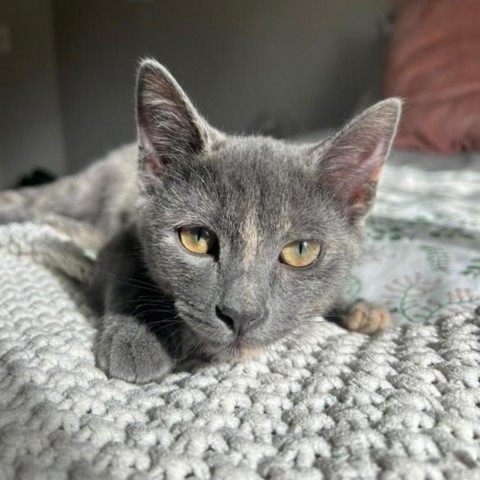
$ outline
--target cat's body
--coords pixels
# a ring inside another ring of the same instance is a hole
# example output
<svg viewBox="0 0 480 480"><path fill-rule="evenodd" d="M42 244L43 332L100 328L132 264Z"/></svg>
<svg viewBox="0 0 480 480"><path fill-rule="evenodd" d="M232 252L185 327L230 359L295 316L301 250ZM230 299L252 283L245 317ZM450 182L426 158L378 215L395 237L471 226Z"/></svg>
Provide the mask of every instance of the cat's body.
<svg viewBox="0 0 480 480"><path fill-rule="evenodd" d="M63 221L67 218L93 226L104 239L110 238L132 219L138 194L137 167L138 147L136 143L123 146L113 151L78 174L64 177L51 184L39 187L31 187L0 192L0 223L15 221L38 221L54 223L57 218Z"/></svg>
<svg viewBox="0 0 480 480"><path fill-rule="evenodd" d="M198 113L170 74L155 61L144 61L139 73L137 114L139 137L138 181L130 162L111 160L82 174L94 189L87 202L78 201L72 213L50 208L57 213L84 220L102 229L106 240L89 293L102 316L96 351L99 364L110 375L137 382L158 380L180 360L197 355L209 359L237 359L265 348L283 338L307 336L314 317L325 315L337 306L348 273L359 252L363 220L373 203L376 183L394 135L401 105L397 99L379 103L322 144L297 146L269 138L228 136L210 127ZM347 326L355 330L377 330L389 323L386 314L363 303L347 315ZM46 188L39 198L67 191L76 181L63 179L64 184ZM45 211L33 200L29 212Z"/></svg>

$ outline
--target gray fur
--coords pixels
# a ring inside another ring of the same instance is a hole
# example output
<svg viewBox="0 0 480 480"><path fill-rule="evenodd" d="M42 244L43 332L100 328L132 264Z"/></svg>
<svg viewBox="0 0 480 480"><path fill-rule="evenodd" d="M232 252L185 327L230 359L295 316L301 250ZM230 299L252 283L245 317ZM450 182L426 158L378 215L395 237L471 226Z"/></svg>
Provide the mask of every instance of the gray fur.
<svg viewBox="0 0 480 480"><path fill-rule="evenodd" d="M95 228L102 237L109 238L130 221L134 211L134 205L137 194L136 169L136 158L138 150L137 145L128 145L116 150L78 174L64 177L49 185L0 192L0 224L12 222L27 221L51 222L53 217L55 225L60 225L60 219L72 219Z"/></svg>
<svg viewBox="0 0 480 480"><path fill-rule="evenodd" d="M168 71L153 60L145 60L140 67L137 91L137 111L139 146L138 189L127 187L138 196L135 211L130 200L120 202L105 215L110 227L103 230L111 239L103 249L90 293L102 316L97 345L98 364L110 375L132 381L143 382L157 380L180 361L193 356L224 360L241 358L286 337L297 338L307 335L315 316L326 315L337 303L351 267L360 249L363 219L373 204L378 176L394 137L401 106L397 98L380 102L321 144L299 146L264 137L227 136L212 128L198 113ZM189 253L179 242L178 227L191 224L206 226L217 234L219 241L219 254L199 256ZM324 247L321 256L311 266L295 269L279 262L279 254L284 244L301 239L319 239ZM219 314L219 309L258 320L240 336L236 335ZM128 226L114 218L113 210L122 211ZM129 182L119 183L124 188Z"/></svg>

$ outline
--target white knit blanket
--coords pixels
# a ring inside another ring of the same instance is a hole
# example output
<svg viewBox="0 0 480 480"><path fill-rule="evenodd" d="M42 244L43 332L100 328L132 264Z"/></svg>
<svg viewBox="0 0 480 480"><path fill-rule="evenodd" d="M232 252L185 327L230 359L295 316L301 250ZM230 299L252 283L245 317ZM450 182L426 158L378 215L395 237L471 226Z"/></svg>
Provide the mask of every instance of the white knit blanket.
<svg viewBox="0 0 480 480"><path fill-rule="evenodd" d="M160 384L139 386L107 378L95 365L92 348L95 331L92 314L86 306L80 287L90 271L93 256L51 227L29 224L0 227L0 479L13 479L205 479L247 480L252 479L397 479L480 478L480 315L474 313L480 281L474 263L464 276L455 268L457 256L467 263L476 257L471 245L476 233L460 242L456 236L438 244L443 237L427 237L451 259L443 262L425 254L423 236L417 241L402 230L399 238L374 238L382 224L380 215L372 229L365 259L354 274L366 290L377 281L377 300L389 302L399 325L373 338L347 332L321 320L306 345L280 345L264 356L241 364L215 364L199 367L196 371L171 374ZM423 305L420 288L415 297L415 309L407 302L397 311L403 297L419 285L378 293L386 284L378 274L381 264L388 277L405 275L393 266L400 264L400 269L419 268L419 258L409 251L407 241L432 269L422 269L425 282L437 277L440 291L424 289ZM460 313L432 306L436 297L446 297L452 280L461 282L465 302L454 304ZM377 263L384 251L387 264ZM390 250L403 253L402 262Z"/></svg>
<svg viewBox="0 0 480 480"><path fill-rule="evenodd" d="M346 332L332 325L322 323L308 347L280 346L268 356L237 365L224 364L203 366L193 373L171 374L162 384L138 386L107 378L95 366L91 347L95 331L77 283L88 272L89 262L70 242L50 228L17 225L1 228L0 306L0 479L87 479L91 478L246 479L375 478L382 472L382 478L472 478L480 473L480 387L480 316L457 314L431 325L411 325L395 328L373 338Z"/></svg>

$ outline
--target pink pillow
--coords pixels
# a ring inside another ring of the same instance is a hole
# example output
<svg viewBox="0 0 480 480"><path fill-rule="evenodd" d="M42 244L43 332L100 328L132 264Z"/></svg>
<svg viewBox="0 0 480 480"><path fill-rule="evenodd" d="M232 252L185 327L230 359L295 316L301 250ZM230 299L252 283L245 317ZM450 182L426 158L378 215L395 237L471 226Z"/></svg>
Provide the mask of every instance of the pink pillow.
<svg viewBox="0 0 480 480"><path fill-rule="evenodd" d="M447 153L469 150L480 150L480 0L396 0L396 14L387 61L384 91L385 96L401 96L407 101L395 146Z"/></svg>

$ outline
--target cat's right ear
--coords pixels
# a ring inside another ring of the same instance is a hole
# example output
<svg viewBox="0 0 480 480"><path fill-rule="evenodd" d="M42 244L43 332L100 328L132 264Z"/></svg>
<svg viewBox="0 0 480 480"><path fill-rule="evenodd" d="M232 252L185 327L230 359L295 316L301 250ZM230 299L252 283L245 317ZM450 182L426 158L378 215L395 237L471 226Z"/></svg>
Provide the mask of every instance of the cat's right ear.
<svg viewBox="0 0 480 480"><path fill-rule="evenodd" d="M145 191L153 191L161 187L164 172L168 164L180 161L186 157L200 153L207 148L211 140L210 128L197 111L179 85L167 69L153 59L142 60L139 68L137 80L137 125L140 154L139 165L140 184Z"/></svg>

